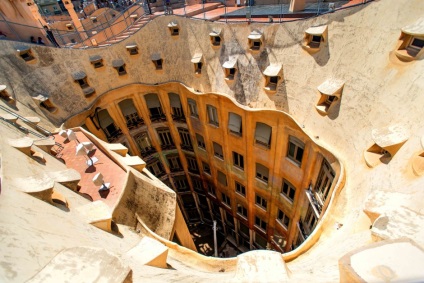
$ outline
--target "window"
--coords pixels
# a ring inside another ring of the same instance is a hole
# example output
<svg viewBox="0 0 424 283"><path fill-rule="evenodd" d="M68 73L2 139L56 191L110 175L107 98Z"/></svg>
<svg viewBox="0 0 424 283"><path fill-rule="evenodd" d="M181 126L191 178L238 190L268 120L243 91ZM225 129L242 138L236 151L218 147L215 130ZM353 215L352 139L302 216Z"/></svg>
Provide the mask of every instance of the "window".
<svg viewBox="0 0 424 283"><path fill-rule="evenodd" d="M267 241L268 240L257 233L255 233L254 241L255 245L258 249L266 249L268 244Z"/></svg>
<svg viewBox="0 0 424 283"><path fill-rule="evenodd" d="M187 129L183 128L178 128L178 130L182 144L181 142L181 148L184 150L194 151L193 150L192 142L190 137L189 132Z"/></svg>
<svg viewBox="0 0 424 283"><path fill-rule="evenodd" d="M23 59L27 62L35 59L36 58L32 55L31 48L27 46L18 46L17 50L19 55Z"/></svg>
<svg viewBox="0 0 424 283"><path fill-rule="evenodd" d="M197 178L192 177L191 179L193 184L194 190L198 191L202 193L204 193L203 190L203 185L201 180Z"/></svg>
<svg viewBox="0 0 424 283"><path fill-rule="evenodd" d="M269 175L269 169L261 164L257 163L256 164L256 179L260 180L266 183L268 183Z"/></svg>
<svg viewBox="0 0 424 283"><path fill-rule="evenodd" d="M207 104L207 109L209 124L210 124L214 125L218 127L219 126L219 122L218 117L217 110L214 106L208 105Z"/></svg>
<svg viewBox="0 0 424 283"><path fill-rule="evenodd" d="M223 160L224 160L223 152L222 147L220 144L213 142L214 154L217 157Z"/></svg>
<svg viewBox="0 0 424 283"><path fill-rule="evenodd" d="M93 68L99 68L103 66L103 61L102 57L98 55L93 55L95 56L91 56L90 59L91 64L95 67ZM72 29L72 26L71 27Z"/></svg>
<svg viewBox="0 0 424 283"><path fill-rule="evenodd" d="M231 202L230 198L225 194L223 193L221 194L222 196L222 202L226 204L227 206L231 207Z"/></svg>
<svg viewBox="0 0 424 283"><path fill-rule="evenodd" d="M148 108L150 113L150 120L153 122L158 121L162 121L166 120L166 117L163 112L160 101L156 93L149 93L151 94L146 94L144 97Z"/></svg>
<svg viewBox="0 0 424 283"><path fill-rule="evenodd" d="M127 99L118 103L120 109L126 121L127 128L130 130L138 127L144 124L144 121L140 118L136 109L133 103L132 99Z"/></svg>
<svg viewBox="0 0 424 283"><path fill-rule="evenodd" d="M161 146L161 148L164 150L176 148L172 138L169 128L158 128L157 131L160 140Z"/></svg>
<svg viewBox="0 0 424 283"><path fill-rule="evenodd" d="M146 166L149 171L154 175L157 177L160 177L164 175L165 173L165 172L161 163L159 160L156 160Z"/></svg>
<svg viewBox="0 0 424 283"><path fill-rule="evenodd" d="M204 173L208 173L206 174L211 175L211 170L208 164L204 162L202 162L203 169Z"/></svg>
<svg viewBox="0 0 424 283"><path fill-rule="evenodd" d="M195 100L191 99L188 99L188 104L190 111L190 116L198 118L199 117L197 108L197 104Z"/></svg>
<svg viewBox="0 0 424 283"><path fill-rule="evenodd" d="M257 216L255 216L255 226L260 229L264 231L266 234L267 224L264 220L263 220Z"/></svg>
<svg viewBox="0 0 424 283"><path fill-rule="evenodd" d="M246 195L246 191L245 186L244 186L236 181L235 182L236 192L245 197Z"/></svg>
<svg viewBox="0 0 424 283"><path fill-rule="evenodd" d="M225 68L226 75L226 79L229 80L234 80L234 77L236 73L236 69L234 68L227 68L226 70Z"/></svg>
<svg viewBox="0 0 424 283"><path fill-rule="evenodd" d="M218 170L218 181L221 185L226 186L227 186L227 180L226 175L222 172Z"/></svg>
<svg viewBox="0 0 424 283"><path fill-rule="evenodd" d="M267 200L258 195L256 195L255 200L255 204L262 208L262 209L266 210L267 208Z"/></svg>
<svg viewBox="0 0 424 283"><path fill-rule="evenodd" d="M168 93L170 104L172 110L172 114L173 120L185 122L185 116L181 106L181 103L179 95L174 93Z"/></svg>
<svg viewBox="0 0 424 283"><path fill-rule="evenodd" d="M239 221L238 224L239 222L239 232L242 237L246 239L250 239L249 227L245 225Z"/></svg>
<svg viewBox="0 0 424 283"><path fill-rule="evenodd" d="M304 149L304 145L302 142L295 138L291 136L289 138L289 143L287 156L293 161L298 164L299 168L301 165Z"/></svg>
<svg viewBox="0 0 424 283"><path fill-rule="evenodd" d="M212 184L208 183L207 185L208 193L213 196L217 196L216 195L215 189Z"/></svg>
<svg viewBox="0 0 424 283"><path fill-rule="evenodd" d="M177 23L175 22L170 22L168 25L169 31L170 29L171 36L178 36L179 34L179 28Z"/></svg>
<svg viewBox="0 0 424 283"><path fill-rule="evenodd" d="M308 234L305 236L309 236L313 231L318 221L318 220L313 209L311 205L309 205L308 208L305 218L304 223L305 227L303 227L307 229L306 233Z"/></svg>
<svg viewBox="0 0 424 283"><path fill-rule="evenodd" d="M244 157L236 152L233 152L233 165L238 168L242 170L244 170Z"/></svg>
<svg viewBox="0 0 424 283"><path fill-rule="evenodd" d="M222 32L218 31L213 31L209 34L211 43L214 46L220 46L221 42L221 38L220 33Z"/></svg>
<svg viewBox="0 0 424 283"><path fill-rule="evenodd" d="M228 126L230 133L240 136L242 135L242 119L240 115L230 112L229 115L229 121Z"/></svg>
<svg viewBox="0 0 424 283"><path fill-rule="evenodd" d="M316 185L315 190L318 196L318 200L322 203L320 204L323 205L329 194L335 175L335 174L331 167L329 163L324 159L322 163L319 175L317 181Z"/></svg>
<svg viewBox="0 0 424 283"><path fill-rule="evenodd" d="M178 155L168 155L167 158L169 166L169 168L171 172L175 172L182 171L183 169L180 159Z"/></svg>
<svg viewBox="0 0 424 283"><path fill-rule="evenodd" d="M417 54L418 54L418 53L424 46L424 39L416 38L414 36L414 39L413 37L409 46L410 48L415 49Z"/></svg>
<svg viewBox="0 0 424 283"><path fill-rule="evenodd" d="M175 188L176 188L178 192L185 192L190 191L190 188L187 180L185 176L176 176L178 177L174 177L174 182Z"/></svg>
<svg viewBox="0 0 424 283"><path fill-rule="evenodd" d="M188 164L188 168L189 172L197 174L199 173L199 171L196 158L195 157L186 155L187 162Z"/></svg>
<svg viewBox="0 0 424 283"><path fill-rule="evenodd" d="M114 142L118 137L122 135L122 133L120 129L116 126L113 120L106 109L103 109L98 112L97 116L100 127L104 132L108 140L108 142Z"/></svg>
<svg viewBox="0 0 424 283"><path fill-rule="evenodd" d="M200 135L196 133L196 138L198 147L205 150L206 149L205 144L205 142L203 136Z"/></svg>
<svg viewBox="0 0 424 283"><path fill-rule="evenodd" d="M133 137L140 150L143 157L147 157L150 154L155 152L154 148L152 146L149 138L147 132L142 132Z"/></svg>
<svg viewBox="0 0 424 283"><path fill-rule="evenodd" d="M138 54L138 47L135 45L127 45L126 48L130 55L134 55Z"/></svg>
<svg viewBox="0 0 424 283"><path fill-rule="evenodd" d="M281 210L279 208L278 212L277 221L286 229L288 229L290 220L288 216Z"/></svg>
<svg viewBox="0 0 424 283"><path fill-rule="evenodd" d="M252 32L248 37L248 41L250 49L251 50L259 50L261 47L262 43L262 39L263 35L258 31L252 31Z"/></svg>
<svg viewBox="0 0 424 283"><path fill-rule="evenodd" d="M255 143L265 147L270 149L271 141L272 128L266 124L259 122L256 123L255 138Z"/></svg>
<svg viewBox="0 0 424 283"><path fill-rule="evenodd" d="M163 68L163 59L159 58L160 59L152 59L152 61L157 71L158 70L162 70Z"/></svg>
<svg viewBox="0 0 424 283"><path fill-rule="evenodd" d="M196 74L201 74L201 72L203 64L202 62L197 62L199 63L194 63L195 73Z"/></svg>
<svg viewBox="0 0 424 283"><path fill-rule="evenodd" d="M293 202L294 200L295 194L295 190L294 186L287 181L288 180L283 179L283 183L281 193L282 194L289 199L289 200Z"/></svg>
<svg viewBox="0 0 424 283"><path fill-rule="evenodd" d="M122 59L112 60L112 65L117 71L120 77L121 76L127 74L126 70L125 69L125 64L123 60Z"/></svg>
<svg viewBox="0 0 424 283"><path fill-rule="evenodd" d="M247 209L243 206L241 204L237 204L237 214L241 216L246 219L247 219L248 215Z"/></svg>

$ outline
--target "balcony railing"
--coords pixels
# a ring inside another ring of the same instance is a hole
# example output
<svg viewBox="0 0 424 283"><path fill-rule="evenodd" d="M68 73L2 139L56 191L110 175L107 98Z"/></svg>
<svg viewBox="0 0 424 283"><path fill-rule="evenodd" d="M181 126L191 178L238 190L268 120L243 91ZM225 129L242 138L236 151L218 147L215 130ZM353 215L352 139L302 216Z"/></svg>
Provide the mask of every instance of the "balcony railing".
<svg viewBox="0 0 424 283"><path fill-rule="evenodd" d="M303 241L305 240L309 237L309 233L307 232L310 232L306 230L302 220L299 220L298 224L298 228L301 233L301 235L303 239Z"/></svg>
<svg viewBox="0 0 424 283"><path fill-rule="evenodd" d="M184 170L183 168L179 167L171 167L170 170L172 173L181 172Z"/></svg>
<svg viewBox="0 0 424 283"><path fill-rule="evenodd" d="M181 149L187 151L194 152L193 146L190 144L191 145L185 144L181 144Z"/></svg>
<svg viewBox="0 0 424 283"><path fill-rule="evenodd" d="M315 194L312 190L312 188L311 186L306 190L305 191L313 209L317 217L318 218L319 218L322 212L322 205L318 200Z"/></svg>
<svg viewBox="0 0 424 283"><path fill-rule="evenodd" d="M150 118L151 122L157 122L166 121L166 116L163 114L159 114L155 115L151 115Z"/></svg>
<svg viewBox="0 0 424 283"><path fill-rule="evenodd" d="M200 175L200 172L198 168L188 168L188 171L193 174Z"/></svg>
<svg viewBox="0 0 424 283"><path fill-rule="evenodd" d="M107 137L108 142L111 143L115 142L116 141L122 136L123 136L122 130L118 129L117 130L113 132L108 136Z"/></svg>
<svg viewBox="0 0 424 283"><path fill-rule="evenodd" d="M141 155L145 161L151 157L151 155L157 152L155 148L153 147L146 147L148 148L144 148L141 152Z"/></svg>
<svg viewBox="0 0 424 283"><path fill-rule="evenodd" d="M161 145L161 149L164 150L169 150L176 149L176 146L173 144L168 144L164 145Z"/></svg>
<svg viewBox="0 0 424 283"><path fill-rule="evenodd" d="M181 122L185 123L186 121L186 119L184 115L176 115L172 114L172 119L175 121Z"/></svg>
<svg viewBox="0 0 424 283"><path fill-rule="evenodd" d="M127 125L128 129L130 130L138 128L144 125L144 123L143 119L140 118L135 121L128 122Z"/></svg>

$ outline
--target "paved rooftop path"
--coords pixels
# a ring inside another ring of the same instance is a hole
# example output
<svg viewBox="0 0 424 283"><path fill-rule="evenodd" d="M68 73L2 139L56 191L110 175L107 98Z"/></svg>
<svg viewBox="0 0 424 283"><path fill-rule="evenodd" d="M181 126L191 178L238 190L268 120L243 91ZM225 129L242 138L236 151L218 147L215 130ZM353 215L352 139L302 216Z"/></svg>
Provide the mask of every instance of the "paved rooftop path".
<svg viewBox="0 0 424 283"><path fill-rule="evenodd" d="M90 156L98 158L98 162L93 166L88 168L86 162L88 158L84 156L76 156L76 151L77 141L64 141L64 138L59 135L55 135L55 141L61 144L64 148L60 153L62 158L65 162L67 167L74 169L81 174L81 180L79 184L81 188L79 192L83 194L87 194L91 197L93 201L98 200L103 200L110 207L114 206L122 191L126 178L126 172L109 158L94 145L94 154L90 154ZM104 177L105 183L110 183L110 188L109 192L103 192L101 196L98 191L99 187L92 182L93 177L100 172ZM82 142L91 141L81 132L75 132L79 141Z"/></svg>

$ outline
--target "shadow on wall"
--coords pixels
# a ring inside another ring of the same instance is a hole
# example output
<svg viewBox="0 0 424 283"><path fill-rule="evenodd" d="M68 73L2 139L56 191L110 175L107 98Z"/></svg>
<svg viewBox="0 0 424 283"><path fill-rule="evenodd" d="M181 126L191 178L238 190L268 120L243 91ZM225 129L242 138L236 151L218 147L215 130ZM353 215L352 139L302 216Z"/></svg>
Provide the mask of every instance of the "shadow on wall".
<svg viewBox="0 0 424 283"><path fill-rule="evenodd" d="M330 58L330 49L328 41L324 44L324 45L317 53L311 54L311 55L319 66L323 67L324 66L327 64Z"/></svg>
<svg viewBox="0 0 424 283"><path fill-rule="evenodd" d="M338 118L340 110L341 105L341 101L343 97L342 95L334 104L330 109L330 110L327 115L329 119L334 120L337 118Z"/></svg>

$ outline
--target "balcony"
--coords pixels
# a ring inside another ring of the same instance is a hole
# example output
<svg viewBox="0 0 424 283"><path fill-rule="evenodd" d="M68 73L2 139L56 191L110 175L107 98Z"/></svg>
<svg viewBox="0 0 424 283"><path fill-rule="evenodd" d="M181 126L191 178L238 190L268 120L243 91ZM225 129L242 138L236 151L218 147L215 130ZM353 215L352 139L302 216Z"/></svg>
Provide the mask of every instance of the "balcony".
<svg viewBox="0 0 424 283"><path fill-rule="evenodd" d="M127 128L130 130L136 129L144 125L145 125L143 119L139 118L136 120L128 121L127 124Z"/></svg>
<svg viewBox="0 0 424 283"><path fill-rule="evenodd" d="M181 144L181 149L186 151L193 152L194 152L193 146L190 144Z"/></svg>
<svg viewBox="0 0 424 283"><path fill-rule="evenodd" d="M306 229L305 225L304 225L302 220L299 220L299 222L297 224L298 229L302 238L302 242L306 240L307 239L309 235L309 231Z"/></svg>
<svg viewBox="0 0 424 283"><path fill-rule="evenodd" d="M151 158L153 154L157 152L155 148L153 147L146 147L141 150L141 155L145 161Z"/></svg>
<svg viewBox="0 0 424 283"><path fill-rule="evenodd" d="M161 149L164 150L171 150L176 149L176 146L173 144L164 144L166 145L161 145Z"/></svg>
<svg viewBox="0 0 424 283"><path fill-rule="evenodd" d="M184 170L183 168L179 167L170 167L170 172L172 173L183 172Z"/></svg>
<svg viewBox="0 0 424 283"><path fill-rule="evenodd" d="M195 174L196 175L200 175L200 172L198 168L191 168L189 167L188 169L189 173Z"/></svg>
<svg viewBox="0 0 424 283"><path fill-rule="evenodd" d="M312 187L310 186L305 192L310 203L312 207L317 218L319 219L322 212L322 204L318 199L316 193L312 191Z"/></svg>
<svg viewBox="0 0 424 283"><path fill-rule="evenodd" d="M111 135L107 136L107 139L109 143L113 143L116 142L119 138L123 136L123 134L121 130L119 129L117 129L113 132L109 134Z"/></svg>
<svg viewBox="0 0 424 283"><path fill-rule="evenodd" d="M186 119L184 115L176 114L178 115L172 114L172 117L173 121L179 122L186 123Z"/></svg>
<svg viewBox="0 0 424 283"><path fill-rule="evenodd" d="M151 122L161 122L166 121L166 116L163 114L154 114L156 115L151 115L150 118Z"/></svg>

